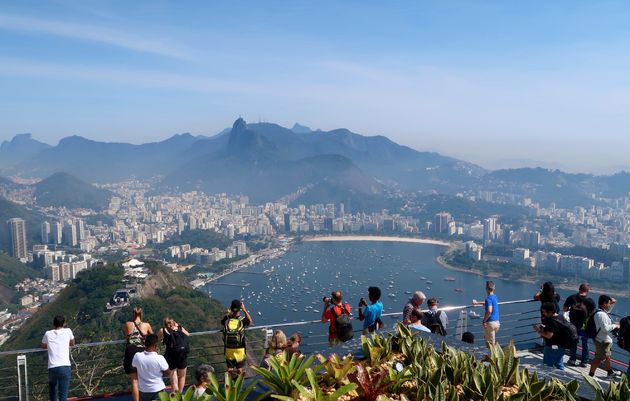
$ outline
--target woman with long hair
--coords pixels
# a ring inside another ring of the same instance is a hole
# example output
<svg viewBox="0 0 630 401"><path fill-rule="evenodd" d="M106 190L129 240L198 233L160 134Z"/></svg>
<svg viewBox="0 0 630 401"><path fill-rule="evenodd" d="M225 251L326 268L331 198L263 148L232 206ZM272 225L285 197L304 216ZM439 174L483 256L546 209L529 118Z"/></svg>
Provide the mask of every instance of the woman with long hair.
<svg viewBox="0 0 630 401"><path fill-rule="evenodd" d="M543 283L539 291L535 294L534 299L541 301L541 317L542 315L542 305L547 302L553 303L555 308L555 313L560 313L559 306L560 298L560 294L556 293L554 284L549 281L544 283Z"/></svg>
<svg viewBox="0 0 630 401"><path fill-rule="evenodd" d="M123 330L126 339L125 346L125 351L123 365L125 373L130 376L133 401L139 401L138 378L136 369L132 365L133 358L136 353L145 351L144 342L146 336L153 333L151 326L148 322L143 322L143 309L140 307L134 307L132 314L132 319L124 323Z"/></svg>
<svg viewBox="0 0 630 401"><path fill-rule="evenodd" d="M185 384L189 349L188 340L189 332L172 318L168 316L164 319L163 327L158 331L158 336L162 338L166 348L164 356L169 366L171 384L173 391L183 391Z"/></svg>

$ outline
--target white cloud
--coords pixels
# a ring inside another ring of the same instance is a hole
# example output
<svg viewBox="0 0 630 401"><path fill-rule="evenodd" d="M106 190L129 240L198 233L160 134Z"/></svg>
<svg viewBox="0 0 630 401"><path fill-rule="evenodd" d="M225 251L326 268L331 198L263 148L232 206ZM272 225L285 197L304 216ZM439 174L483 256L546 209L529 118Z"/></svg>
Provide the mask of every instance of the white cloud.
<svg viewBox="0 0 630 401"><path fill-rule="evenodd" d="M187 60L192 59L191 51L178 44L170 43L164 38L153 37L125 32L115 29L84 24L41 19L28 17L0 14L0 29L44 34L96 42L135 51L160 55L178 59Z"/></svg>

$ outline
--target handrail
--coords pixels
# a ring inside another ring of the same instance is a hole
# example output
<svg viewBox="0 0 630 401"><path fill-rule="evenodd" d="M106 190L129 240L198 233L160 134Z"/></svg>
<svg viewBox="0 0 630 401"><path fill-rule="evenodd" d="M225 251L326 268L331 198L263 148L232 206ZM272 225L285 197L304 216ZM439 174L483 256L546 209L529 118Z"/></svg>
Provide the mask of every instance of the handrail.
<svg viewBox="0 0 630 401"><path fill-rule="evenodd" d="M253 326L246 328L246 330L251 330L275 328L291 327L322 323L321 320L310 320L308 321L302 321ZM85 343L79 343L72 347L72 349L109 345L125 344L125 340L121 339L119 340L114 340ZM24 354L45 352L46 350L42 348L33 348L29 349L22 349L16 350L0 351L0 357L20 354ZM477 307L481 307L481 305L461 305L457 306L447 306L438 309L446 312L451 311L462 310ZM210 335L221 333L221 329L208 330L190 333L191 337ZM535 302L540 302L532 299L519 300L499 302L498 305L504 305L521 304ZM402 315L402 312L383 313L381 317L393 317ZM423 310L424 313L429 310ZM357 320L355 317L353 320Z"/></svg>

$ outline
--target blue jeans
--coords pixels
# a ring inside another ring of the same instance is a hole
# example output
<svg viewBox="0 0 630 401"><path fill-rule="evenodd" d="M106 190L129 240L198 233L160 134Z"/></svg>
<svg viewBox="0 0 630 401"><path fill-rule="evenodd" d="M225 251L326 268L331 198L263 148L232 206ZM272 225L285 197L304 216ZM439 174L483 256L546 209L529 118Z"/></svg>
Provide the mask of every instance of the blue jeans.
<svg viewBox="0 0 630 401"><path fill-rule="evenodd" d="M61 366L57 367L48 369L49 383L49 401L67 401L69 384L71 376L71 366Z"/></svg>
<svg viewBox="0 0 630 401"><path fill-rule="evenodd" d="M550 346L545 345L543 349L543 363L548 366L557 368L564 371L563 357L565 353L565 349L561 347L557 347L557 349L554 349Z"/></svg>
<svg viewBox="0 0 630 401"><path fill-rule="evenodd" d="M578 330L578 334L581 340L582 349L581 352L581 361L585 364L589 363L590 359L588 349L588 338L583 330ZM577 342L576 345L570 349L570 355L569 359L572 361L577 361Z"/></svg>

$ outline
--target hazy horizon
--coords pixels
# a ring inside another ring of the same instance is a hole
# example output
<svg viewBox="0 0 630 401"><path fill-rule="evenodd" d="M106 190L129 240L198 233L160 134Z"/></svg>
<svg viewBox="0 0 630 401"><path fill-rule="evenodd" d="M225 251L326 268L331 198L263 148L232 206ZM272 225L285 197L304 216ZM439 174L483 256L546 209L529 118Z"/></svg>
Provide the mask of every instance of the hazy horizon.
<svg viewBox="0 0 630 401"><path fill-rule="evenodd" d="M140 143L159 141L181 131L203 136L217 134L241 114L248 122L267 121L290 127L297 121L314 129L346 128L364 135L384 135L398 143L422 151L434 151L491 168L540 165L575 172L609 173L630 168L625 150L630 144L630 88L627 76L630 50L630 5L622 2L558 2L551 4L518 4L501 2L432 4L405 3L393 5L367 2L323 3L284 2L212 4L194 3L58 2L50 3L28 2L0 4L0 83L0 140L9 140L18 133L31 132L36 139L55 145L62 136L77 135L100 141Z"/></svg>

